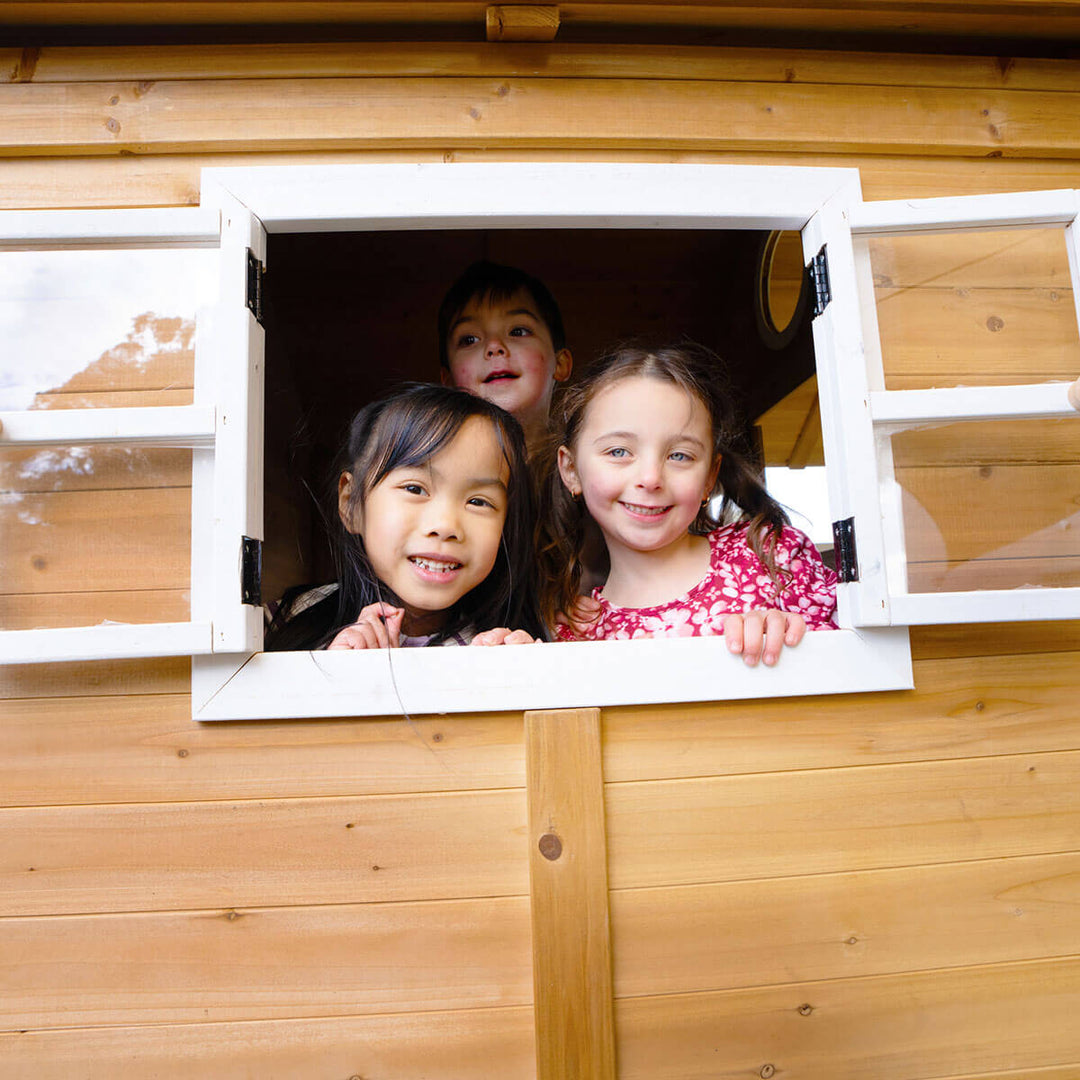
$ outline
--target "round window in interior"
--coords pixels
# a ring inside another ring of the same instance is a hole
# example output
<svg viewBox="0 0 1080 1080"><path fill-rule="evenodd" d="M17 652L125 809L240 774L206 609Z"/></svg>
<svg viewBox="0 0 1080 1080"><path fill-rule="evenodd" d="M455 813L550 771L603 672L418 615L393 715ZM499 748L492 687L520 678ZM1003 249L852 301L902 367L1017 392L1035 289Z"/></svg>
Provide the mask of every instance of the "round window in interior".
<svg viewBox="0 0 1080 1080"><path fill-rule="evenodd" d="M803 262L801 233L794 230L772 231L763 242L757 266L756 312L758 325L763 341L771 348L778 349L788 344L802 323L809 300L809 286Z"/></svg>

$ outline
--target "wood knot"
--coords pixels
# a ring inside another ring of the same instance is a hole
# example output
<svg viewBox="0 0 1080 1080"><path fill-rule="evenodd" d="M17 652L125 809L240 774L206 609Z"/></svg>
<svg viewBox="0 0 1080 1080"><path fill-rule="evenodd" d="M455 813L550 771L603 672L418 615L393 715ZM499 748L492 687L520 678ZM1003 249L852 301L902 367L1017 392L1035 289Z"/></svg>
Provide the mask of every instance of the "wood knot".
<svg viewBox="0 0 1080 1080"><path fill-rule="evenodd" d="M538 844L539 850L543 857L550 861L555 861L561 856L562 850L562 844L560 839L555 833L545 833L540 839Z"/></svg>

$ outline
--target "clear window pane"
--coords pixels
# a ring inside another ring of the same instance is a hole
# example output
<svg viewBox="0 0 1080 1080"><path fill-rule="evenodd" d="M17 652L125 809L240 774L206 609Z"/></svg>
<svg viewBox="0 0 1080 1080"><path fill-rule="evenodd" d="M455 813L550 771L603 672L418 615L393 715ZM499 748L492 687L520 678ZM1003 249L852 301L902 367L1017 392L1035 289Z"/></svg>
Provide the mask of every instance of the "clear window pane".
<svg viewBox="0 0 1080 1080"><path fill-rule="evenodd" d="M5 448L0 454L0 630L96 625L107 621L137 623L190 619L191 450L98 445L93 447Z"/></svg>
<svg viewBox="0 0 1080 1080"><path fill-rule="evenodd" d="M1080 585L1080 419L959 423L897 434L892 439L897 481L901 489L909 592L934 592Z"/></svg>
<svg viewBox="0 0 1080 1080"><path fill-rule="evenodd" d="M886 388L896 390L939 386L1011 384L1073 379L1080 373L1080 339L1064 234L1062 229L1024 230L903 235L865 239L870 258Z"/></svg>
<svg viewBox="0 0 1080 1080"><path fill-rule="evenodd" d="M215 289L218 252L213 249L16 251L0 253L0 341L4 342L0 363L0 410L88 408L191 404L192 398L196 312Z"/></svg>

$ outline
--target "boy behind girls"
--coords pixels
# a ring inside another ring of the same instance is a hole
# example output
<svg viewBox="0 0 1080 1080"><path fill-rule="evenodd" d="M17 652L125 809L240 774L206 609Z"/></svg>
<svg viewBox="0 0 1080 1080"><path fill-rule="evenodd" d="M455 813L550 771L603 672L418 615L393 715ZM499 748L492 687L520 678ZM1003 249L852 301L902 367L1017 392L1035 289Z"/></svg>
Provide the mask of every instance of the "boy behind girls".
<svg viewBox="0 0 1080 1080"><path fill-rule="evenodd" d="M520 422L524 430L530 455L537 449L548 431L548 413L555 384L567 380L572 370L572 355L566 347L562 318L554 297L541 281L516 268L485 261L472 264L449 289L439 309L438 326L443 383L466 390L506 409Z"/></svg>

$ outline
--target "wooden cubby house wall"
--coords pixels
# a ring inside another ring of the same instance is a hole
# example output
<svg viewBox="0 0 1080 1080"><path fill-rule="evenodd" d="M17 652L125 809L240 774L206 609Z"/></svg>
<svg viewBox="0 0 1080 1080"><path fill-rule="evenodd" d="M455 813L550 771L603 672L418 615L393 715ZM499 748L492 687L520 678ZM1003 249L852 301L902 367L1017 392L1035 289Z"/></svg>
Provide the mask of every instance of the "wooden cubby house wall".
<svg viewBox="0 0 1080 1080"><path fill-rule="evenodd" d="M0 666L0 1073L6 1078L398 1080L770 1078L794 1080L1078 1080L1080 1076L1080 624L1076 620L912 628L913 691L556 711L193 723L187 658ZM1080 187L1080 3L856 1L840 6L574 2L535 13L534 41L506 40L525 12L492 13L480 3L98 3L8 2L0 18L0 211L198 206L204 167L431 162L685 162L858 168L866 201ZM81 551L64 562L51 532L0 518L0 626L19 629L95 606L97 594L122 592L134 558L153 565L122 601L134 622L145 603L185 619L189 585L190 460L160 456L134 501L121 468L34 482L16 469L18 451L1 449L5 493L36 501ZM1028 381L1080 376L1078 340L1028 350L1012 325L1057 327L1069 282L979 294L978 345L995 357L991 373L934 346L934 322L968 317L969 283L936 283L902 259L890 283L910 304L892 332L909 358L902 385L1007 380L1014 363ZM1080 439L1075 425L1048 442L1000 439L993 458L915 447L897 465L917 473L929 500L947 469L1006 477L1019 501L1036 471L1077 503ZM103 364L80 383L49 389L37 406L190 402L192 358L181 346L159 364ZM822 450L806 433L814 386L804 382L761 420L769 463L814 464ZM96 540L114 532L130 540L113 555Z"/></svg>

